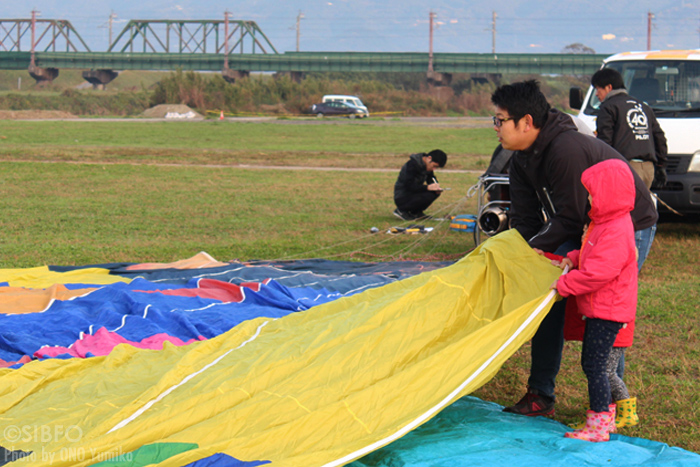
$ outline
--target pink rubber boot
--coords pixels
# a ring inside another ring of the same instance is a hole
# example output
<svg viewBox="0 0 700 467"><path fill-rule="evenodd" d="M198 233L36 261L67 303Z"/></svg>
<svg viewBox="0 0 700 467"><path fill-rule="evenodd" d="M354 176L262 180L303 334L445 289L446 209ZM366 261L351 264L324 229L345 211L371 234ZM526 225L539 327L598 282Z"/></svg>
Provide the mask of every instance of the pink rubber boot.
<svg viewBox="0 0 700 467"><path fill-rule="evenodd" d="M565 433L565 437L594 442L603 442L609 440L610 423L614 423L614 416L609 412L596 412L589 410L586 413L586 425L581 429Z"/></svg>
<svg viewBox="0 0 700 467"><path fill-rule="evenodd" d="M615 433L617 432L616 421L616 412L617 406L614 402L609 405L609 412L610 412L612 416L609 428L609 433Z"/></svg>

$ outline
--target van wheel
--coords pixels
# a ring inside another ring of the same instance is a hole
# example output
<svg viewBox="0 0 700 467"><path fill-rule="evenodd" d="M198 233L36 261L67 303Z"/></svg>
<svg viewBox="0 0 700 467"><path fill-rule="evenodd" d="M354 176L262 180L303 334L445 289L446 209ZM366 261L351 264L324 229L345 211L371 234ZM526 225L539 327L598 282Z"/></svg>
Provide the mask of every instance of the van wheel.
<svg viewBox="0 0 700 467"><path fill-rule="evenodd" d="M323 118L324 116L324 114L322 113L318 113L317 115L316 113L317 118Z"/></svg>

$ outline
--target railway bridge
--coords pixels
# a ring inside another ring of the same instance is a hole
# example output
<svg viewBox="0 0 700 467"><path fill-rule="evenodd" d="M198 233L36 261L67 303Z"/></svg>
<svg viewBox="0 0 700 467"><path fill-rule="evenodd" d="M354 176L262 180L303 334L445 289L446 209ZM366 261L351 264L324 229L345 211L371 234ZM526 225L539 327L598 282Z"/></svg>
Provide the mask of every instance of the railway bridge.
<svg viewBox="0 0 700 467"><path fill-rule="evenodd" d="M27 70L38 81L56 79L60 69L82 69L84 78L96 87L103 87L118 76L120 70L184 70L221 72L229 82L256 72L288 73L295 79L301 79L306 72L402 72L425 73L427 81L436 85L450 84L452 74L459 73L486 76L499 76L505 74L556 74L587 75L596 71L607 54L523 54L400 52L289 52L279 53L254 21L230 20L227 14L223 20L131 20L103 52L92 51L69 21L45 19L0 19L0 70Z"/></svg>

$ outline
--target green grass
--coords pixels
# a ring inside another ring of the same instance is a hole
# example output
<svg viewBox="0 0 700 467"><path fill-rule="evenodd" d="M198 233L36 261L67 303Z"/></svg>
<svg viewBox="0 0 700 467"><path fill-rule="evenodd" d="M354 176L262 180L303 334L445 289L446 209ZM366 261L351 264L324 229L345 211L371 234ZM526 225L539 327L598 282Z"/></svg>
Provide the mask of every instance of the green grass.
<svg viewBox="0 0 700 467"><path fill-rule="evenodd" d="M4 163L0 176L0 226L5 233L0 249L0 267L26 267L41 264L90 264L115 261L169 261L184 258L204 250L221 259L282 258L316 253L321 256L339 255L348 260L352 251L358 259L403 255L414 257L456 255L473 247L472 236L449 231L447 223L429 223L439 229L435 236L391 236L384 234L370 235L369 230L374 226L385 231L398 221L391 215L394 173L262 170L209 167L166 167L112 164ZM464 194L456 189L446 193L437 204L438 209L473 212L473 200L464 200ZM443 182L456 188L469 186L476 181L473 174L449 173L442 177Z"/></svg>
<svg viewBox="0 0 700 467"><path fill-rule="evenodd" d="M450 154L447 169L485 169L493 149L497 143L493 129L434 127L410 125L382 125L363 122L308 122L304 124L270 123L245 123L212 121L186 122L94 121L77 121L69 125L59 121L4 121L0 131L0 160L43 160L199 164L219 165L226 164L341 167L364 168L400 168L408 154L440 148Z"/></svg>
<svg viewBox="0 0 700 467"><path fill-rule="evenodd" d="M491 154L495 146L496 136L492 128L467 129L424 125L382 125L358 120L328 121L319 122L310 118L306 124L289 124L285 121L276 123L255 123L228 121L161 122L101 121L90 120L68 125L59 121L3 121L0 132L5 138L3 145L52 145L69 147L91 145L129 147L196 149L229 149L259 151L323 151L347 154L360 153L411 153L423 148L441 147L450 154Z"/></svg>
<svg viewBox="0 0 700 467"><path fill-rule="evenodd" d="M425 222L437 229L431 235L389 235L383 232L399 222L393 217L392 188L398 170L410 153L440 147L450 154L448 168L479 168L496 142L491 130L411 126L395 121L378 124L318 124L201 122L2 122L0 145L0 226L4 235L0 248L0 268L30 267L46 264L79 265L109 262L175 261L205 250L220 260L324 257L344 260L429 259L458 258L473 247L472 235L450 231L445 223ZM626 381L632 394L639 398L640 426L622 430L622 434L653 439L700 453L700 396L695 384L700 376L700 260L700 223L661 223L652 250L641 275L636 340L627 357ZM579 364L580 344L568 342L558 382L557 420L568 423L580 420L587 404L586 383ZM529 361L529 346L524 346L476 396L503 404L515 402L525 390ZM474 213L476 200L464 196L475 181L475 173L441 171L441 183L452 188L437 201L430 213ZM287 169L264 170L253 166L260 165L341 167L386 170L331 171ZM382 233L369 234L372 226L382 229Z"/></svg>

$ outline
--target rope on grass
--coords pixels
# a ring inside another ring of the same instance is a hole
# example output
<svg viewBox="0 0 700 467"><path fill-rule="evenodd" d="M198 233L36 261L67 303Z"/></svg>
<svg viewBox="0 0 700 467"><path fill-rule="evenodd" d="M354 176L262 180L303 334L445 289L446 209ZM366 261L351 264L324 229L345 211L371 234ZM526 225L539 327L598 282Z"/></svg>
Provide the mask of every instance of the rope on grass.
<svg viewBox="0 0 700 467"><path fill-rule="evenodd" d="M391 254L380 255L366 251L377 247L401 237L400 235L390 235L368 245L345 252L325 255L321 255L317 253L337 248L355 242L365 241L370 238L376 239L377 235L373 233L343 241L332 245L274 259L271 261L281 261L312 257L323 257L327 259L342 257L353 258L360 255L376 258L380 260L408 261L408 255L430 239L434 244L428 253L418 257L414 257L409 260L418 261L434 261L437 256L448 260L461 258L471 250L462 253L451 255L433 253L441 244L440 238L436 238L436 232L447 222L449 227L449 221L468 196L464 196L455 202L440 209L435 214L435 218L440 219L432 231L418 235L415 241L408 244ZM409 225L416 221L403 221L402 225Z"/></svg>

